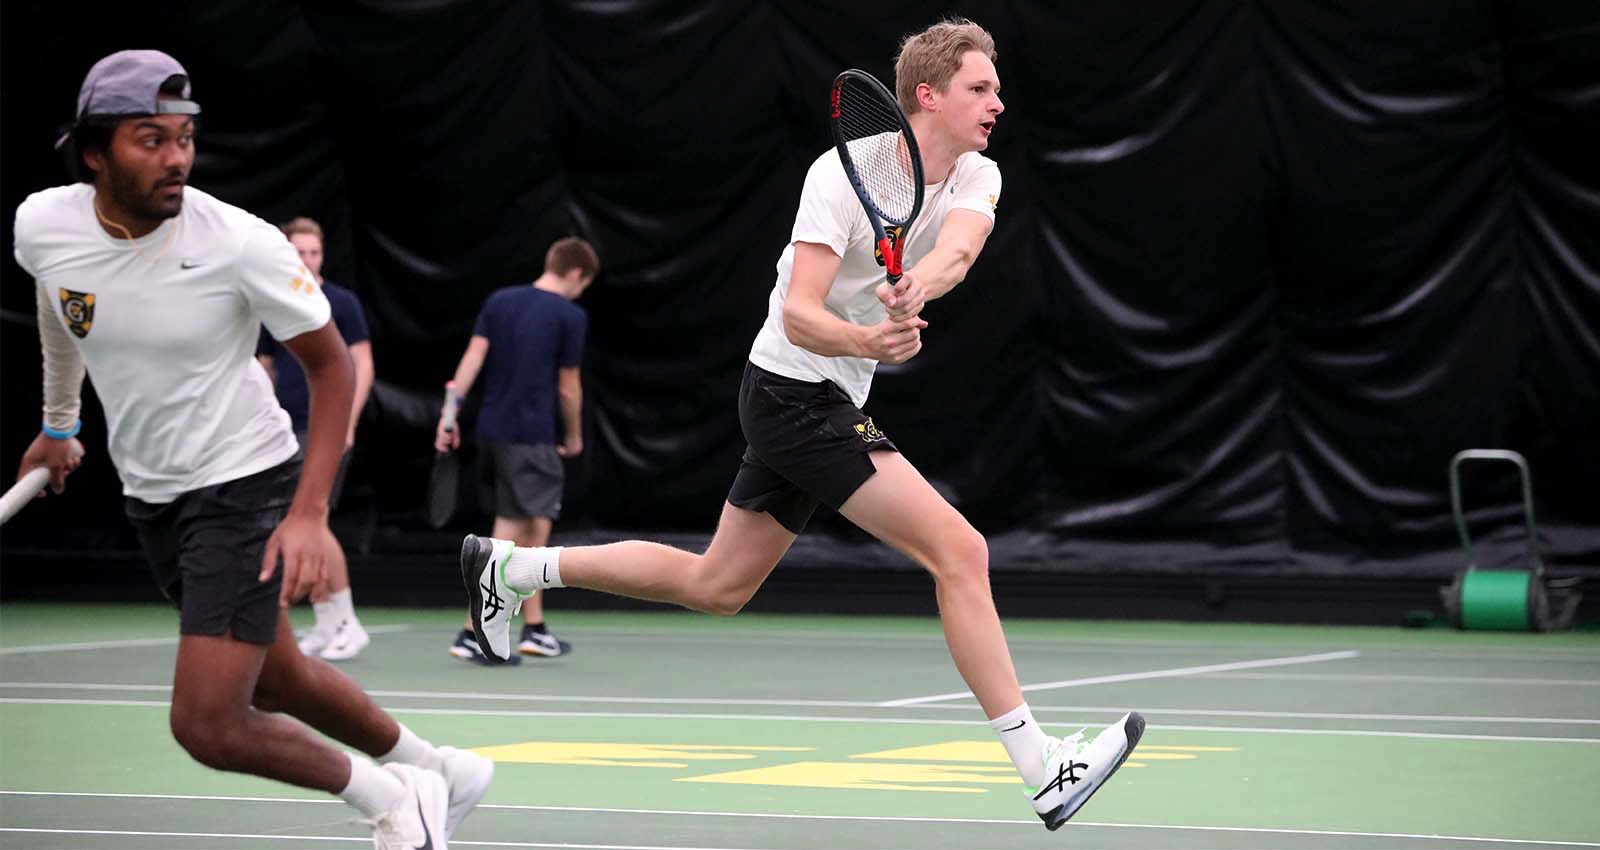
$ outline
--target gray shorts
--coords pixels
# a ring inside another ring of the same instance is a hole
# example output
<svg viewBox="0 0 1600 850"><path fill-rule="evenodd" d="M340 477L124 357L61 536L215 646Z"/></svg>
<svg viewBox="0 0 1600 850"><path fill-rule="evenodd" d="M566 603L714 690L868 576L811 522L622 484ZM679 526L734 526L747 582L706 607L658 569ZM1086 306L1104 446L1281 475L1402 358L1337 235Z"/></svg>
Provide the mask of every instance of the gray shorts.
<svg viewBox="0 0 1600 850"><path fill-rule="evenodd" d="M492 509L494 516L514 519L539 517L554 520L559 517L564 486L564 467L554 444L530 444L487 441L480 444L478 463L480 500L485 507Z"/></svg>

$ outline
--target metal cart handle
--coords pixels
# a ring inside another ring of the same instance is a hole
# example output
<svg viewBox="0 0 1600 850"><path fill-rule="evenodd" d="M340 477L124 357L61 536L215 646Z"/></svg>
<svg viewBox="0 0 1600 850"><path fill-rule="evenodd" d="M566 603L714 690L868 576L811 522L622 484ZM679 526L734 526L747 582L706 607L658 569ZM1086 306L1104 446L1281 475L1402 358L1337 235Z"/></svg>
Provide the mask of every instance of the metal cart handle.
<svg viewBox="0 0 1600 850"><path fill-rule="evenodd" d="M1463 546L1469 554L1469 569L1476 568L1476 560L1462 508L1459 477L1459 466L1465 460L1497 460L1511 462L1517 466L1520 476L1527 529L1527 545L1536 576L1542 576L1543 566L1538 550L1537 535L1531 484L1531 471L1525 459L1520 453L1509 450L1483 449L1469 449L1457 453L1451 461L1449 472L1453 515Z"/></svg>

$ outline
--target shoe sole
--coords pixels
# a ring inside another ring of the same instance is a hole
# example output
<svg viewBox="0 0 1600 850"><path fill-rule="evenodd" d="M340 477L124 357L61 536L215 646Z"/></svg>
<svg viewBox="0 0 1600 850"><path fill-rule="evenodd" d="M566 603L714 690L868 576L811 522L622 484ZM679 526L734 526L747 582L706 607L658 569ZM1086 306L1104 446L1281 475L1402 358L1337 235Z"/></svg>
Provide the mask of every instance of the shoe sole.
<svg viewBox="0 0 1600 850"><path fill-rule="evenodd" d="M463 541L460 557L460 561L464 585L469 597L474 636L485 659L494 664L504 663L510 659L494 656L482 626L483 595L477 578L492 555L492 543L469 534Z"/></svg>
<svg viewBox="0 0 1600 850"><path fill-rule="evenodd" d="M1039 813L1040 818L1049 831L1056 831L1083 807L1114 775L1135 749L1145 729L1145 719L1136 712L1131 712L1124 726L1124 733L1127 740L1127 745L1122 755L1110 769L1100 783L1068 810L1066 803L1044 813Z"/></svg>
<svg viewBox="0 0 1600 850"><path fill-rule="evenodd" d="M529 648L520 645L518 650L521 655L536 657L545 657L552 658L565 656L571 652L571 645L561 640L560 645L557 651L553 653L537 648Z"/></svg>

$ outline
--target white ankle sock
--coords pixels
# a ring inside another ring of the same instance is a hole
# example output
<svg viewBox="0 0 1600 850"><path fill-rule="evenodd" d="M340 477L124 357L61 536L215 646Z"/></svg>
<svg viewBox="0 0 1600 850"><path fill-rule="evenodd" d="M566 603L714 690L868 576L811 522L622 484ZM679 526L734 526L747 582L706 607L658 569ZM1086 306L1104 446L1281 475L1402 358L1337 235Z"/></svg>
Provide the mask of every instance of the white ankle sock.
<svg viewBox="0 0 1600 850"><path fill-rule="evenodd" d="M325 601L333 605L335 614L334 625L337 626L340 621L349 621L354 622L356 618L353 606L353 600L350 588L331 593Z"/></svg>
<svg viewBox="0 0 1600 850"><path fill-rule="evenodd" d="M1025 702L1005 714L990 721L992 727L996 730L1009 757L1027 785L1036 786L1043 782L1045 771L1043 756L1048 739L1036 722L1027 703Z"/></svg>
<svg viewBox="0 0 1600 850"><path fill-rule="evenodd" d="M513 550L505 571L505 581L512 589L525 594L538 590L565 587L561 580L559 559L563 547L524 547L516 546Z"/></svg>
<svg viewBox="0 0 1600 850"><path fill-rule="evenodd" d="M363 757L350 753L346 753L351 763L351 774L348 786L337 794L367 818L375 818L393 809L406 793L404 783L397 777Z"/></svg>
<svg viewBox="0 0 1600 850"><path fill-rule="evenodd" d="M331 597L322 601L313 603L313 610L315 619L313 629L319 631L330 634L337 628L340 617L338 607Z"/></svg>
<svg viewBox="0 0 1600 850"><path fill-rule="evenodd" d="M384 764L396 762L412 765L439 772L443 764L443 758L434 745L416 735L403 724L399 724L400 734L396 743L390 751L378 757L378 761Z"/></svg>

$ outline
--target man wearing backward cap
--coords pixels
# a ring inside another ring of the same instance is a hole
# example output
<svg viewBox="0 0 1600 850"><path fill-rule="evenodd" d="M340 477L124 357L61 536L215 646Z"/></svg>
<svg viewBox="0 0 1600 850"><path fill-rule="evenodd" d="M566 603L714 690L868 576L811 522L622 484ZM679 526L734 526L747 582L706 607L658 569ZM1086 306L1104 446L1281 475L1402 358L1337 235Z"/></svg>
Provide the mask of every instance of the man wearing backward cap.
<svg viewBox="0 0 1600 850"><path fill-rule="evenodd" d="M96 62L81 86L74 120L57 143L80 182L32 194L15 216L15 258L35 279L45 383L42 431L23 456L20 473L48 466L56 493L76 464L81 383L87 371L107 413L108 453L122 480L126 506L161 590L181 612L170 721L175 739L201 764L338 794L371 820L377 848L446 848L447 838L486 791L494 770L487 758L424 741L379 709L354 682L322 660L301 655L284 615L286 606L324 583L327 555L337 544L327 526L329 492L344 445L353 390L352 362L314 277L276 226L187 185L194 158L195 117L201 113L179 62L159 51L129 49ZM262 325L301 362L310 384L311 410L304 455L265 372L253 356ZM385 764L341 752L284 713Z"/></svg>

